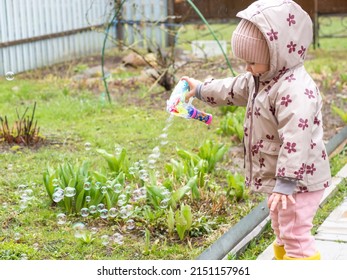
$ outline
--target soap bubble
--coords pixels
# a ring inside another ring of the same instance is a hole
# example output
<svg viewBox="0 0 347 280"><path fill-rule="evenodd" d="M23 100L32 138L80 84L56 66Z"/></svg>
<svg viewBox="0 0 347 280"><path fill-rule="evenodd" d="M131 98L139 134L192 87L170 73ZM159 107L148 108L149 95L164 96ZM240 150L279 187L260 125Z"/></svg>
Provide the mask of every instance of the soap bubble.
<svg viewBox="0 0 347 280"><path fill-rule="evenodd" d="M135 227L135 221L133 219L129 219L128 221L127 219L126 226L127 230L133 230Z"/></svg>
<svg viewBox="0 0 347 280"><path fill-rule="evenodd" d="M38 243L34 243L33 245L33 249L37 251L38 251L39 247L39 244Z"/></svg>
<svg viewBox="0 0 347 280"><path fill-rule="evenodd" d="M64 213L60 213L58 214L57 215L57 223L60 225L65 224L67 220L67 218L65 214Z"/></svg>
<svg viewBox="0 0 347 280"><path fill-rule="evenodd" d="M133 188L129 185L128 184L125 188L125 193L127 194L131 194L133 190Z"/></svg>
<svg viewBox="0 0 347 280"><path fill-rule="evenodd" d="M104 246L105 244L105 246L109 244L109 236L107 235L102 235L101 237L101 241Z"/></svg>
<svg viewBox="0 0 347 280"><path fill-rule="evenodd" d="M84 189L85 191L89 191L91 188L91 183L89 182L85 182L84 185Z"/></svg>
<svg viewBox="0 0 347 280"><path fill-rule="evenodd" d="M52 180L52 185L55 187L59 186L59 180L55 178L55 179Z"/></svg>
<svg viewBox="0 0 347 280"><path fill-rule="evenodd" d="M156 161L155 159L149 159L148 162L148 167L151 169L155 169L155 165Z"/></svg>
<svg viewBox="0 0 347 280"><path fill-rule="evenodd" d="M165 187L161 187L163 188L163 191L161 192L164 197L166 198L170 198L171 196L171 192L167 189Z"/></svg>
<svg viewBox="0 0 347 280"><path fill-rule="evenodd" d="M92 146L90 142L86 142L84 145L86 151L87 151L91 150L91 146Z"/></svg>
<svg viewBox="0 0 347 280"><path fill-rule="evenodd" d="M86 196L85 199L85 200L88 204L91 200L91 197L90 196Z"/></svg>
<svg viewBox="0 0 347 280"><path fill-rule="evenodd" d="M97 207L94 205L90 205L89 207L89 211L91 214L95 214L97 211Z"/></svg>
<svg viewBox="0 0 347 280"><path fill-rule="evenodd" d="M78 222L73 225L74 235L76 238L80 238L84 236L85 235L86 227L83 223L79 222Z"/></svg>
<svg viewBox="0 0 347 280"><path fill-rule="evenodd" d="M122 195L119 195L117 203L119 207L120 206L124 205L127 201L126 195L125 194L120 194Z"/></svg>
<svg viewBox="0 0 347 280"><path fill-rule="evenodd" d="M61 201L63 199L64 195L64 191L60 192L61 191L57 191L55 192L54 192L52 196L52 200L57 203Z"/></svg>
<svg viewBox="0 0 347 280"><path fill-rule="evenodd" d="M132 200L136 202L137 201L140 199L141 199L141 190L139 189L135 189L132 194Z"/></svg>
<svg viewBox="0 0 347 280"><path fill-rule="evenodd" d="M100 211L100 216L102 219L106 219L108 216L108 210L106 209L104 209Z"/></svg>
<svg viewBox="0 0 347 280"><path fill-rule="evenodd" d="M124 206L120 208L119 212L122 219L128 218L131 214L129 210Z"/></svg>
<svg viewBox="0 0 347 280"><path fill-rule="evenodd" d="M14 240L17 241L21 239L21 234L19 232L15 232L14 235Z"/></svg>
<svg viewBox="0 0 347 280"><path fill-rule="evenodd" d="M7 71L9 72L6 72L5 76L6 80L10 81L14 80L15 76L15 73L11 71Z"/></svg>
<svg viewBox="0 0 347 280"><path fill-rule="evenodd" d="M145 198L147 193L147 191L145 187L141 187L140 189L142 197Z"/></svg>
<svg viewBox="0 0 347 280"><path fill-rule="evenodd" d="M25 189L22 194L21 197L22 200L32 200L34 196L33 195L33 190L30 188L26 189Z"/></svg>
<svg viewBox="0 0 347 280"><path fill-rule="evenodd" d="M136 172L136 168L132 166L130 167L129 168L129 173L130 175L134 175Z"/></svg>
<svg viewBox="0 0 347 280"><path fill-rule="evenodd" d="M102 186L101 189L101 193L104 194L107 192L107 187L106 186Z"/></svg>
<svg viewBox="0 0 347 280"><path fill-rule="evenodd" d="M117 156L121 154L122 150L122 147L121 146L115 145L115 155L117 155Z"/></svg>
<svg viewBox="0 0 347 280"><path fill-rule="evenodd" d="M80 214L81 212L81 216L83 217L87 217L89 214L89 208L82 208Z"/></svg>
<svg viewBox="0 0 347 280"><path fill-rule="evenodd" d="M123 235L119 233L115 233L113 236L113 241L118 244L121 245L123 244Z"/></svg>
<svg viewBox="0 0 347 280"><path fill-rule="evenodd" d="M26 199L21 199L19 203L20 209L23 210L27 208L28 206L28 200Z"/></svg>
<svg viewBox="0 0 347 280"><path fill-rule="evenodd" d="M24 184L20 184L19 186L18 184L18 190L20 193L24 191L28 186Z"/></svg>
<svg viewBox="0 0 347 280"><path fill-rule="evenodd" d="M65 196L68 197L72 197L76 195L76 189L72 187L66 187L64 193Z"/></svg>
<svg viewBox="0 0 347 280"><path fill-rule="evenodd" d="M165 209L168 207L170 199L168 198L163 199L160 203L160 208Z"/></svg>
<svg viewBox="0 0 347 280"><path fill-rule="evenodd" d="M108 215L111 217L116 217L117 213L117 209L113 207L109 209Z"/></svg>
<svg viewBox="0 0 347 280"><path fill-rule="evenodd" d="M147 170L143 169L142 168L139 172L139 178L144 181L148 181L149 177Z"/></svg>
<svg viewBox="0 0 347 280"><path fill-rule="evenodd" d="M98 231L98 228L96 227L92 227L90 230L91 234L95 235Z"/></svg>
<svg viewBox="0 0 347 280"><path fill-rule="evenodd" d="M103 203L99 203L97 206L97 211L100 212L105 209L105 205Z"/></svg>
<svg viewBox="0 0 347 280"><path fill-rule="evenodd" d="M160 156L160 149L157 145L154 149L153 147L153 153L152 154L154 158L158 159Z"/></svg>
<svg viewBox="0 0 347 280"><path fill-rule="evenodd" d="M114 185L114 192L117 193L121 193L122 189L122 185L118 183Z"/></svg>
<svg viewBox="0 0 347 280"><path fill-rule="evenodd" d="M53 201L57 203L64 198L64 190L61 188L56 188L52 196Z"/></svg>

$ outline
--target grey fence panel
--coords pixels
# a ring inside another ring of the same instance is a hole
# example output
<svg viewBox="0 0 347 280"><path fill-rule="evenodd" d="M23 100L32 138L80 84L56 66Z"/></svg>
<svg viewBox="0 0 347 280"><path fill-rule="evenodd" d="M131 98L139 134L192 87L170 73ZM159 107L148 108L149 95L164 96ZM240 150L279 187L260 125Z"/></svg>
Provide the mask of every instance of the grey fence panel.
<svg viewBox="0 0 347 280"><path fill-rule="evenodd" d="M104 38L103 25L109 21L113 11L113 0L0 0L0 76L3 76L6 72L11 71L16 73L45 66L102 51L101 50ZM113 46L110 42L107 47ZM91 30L90 27L96 27Z"/></svg>
<svg viewBox="0 0 347 280"><path fill-rule="evenodd" d="M124 38L125 44L148 48L165 47L167 44L167 40L168 34L165 25L168 15L167 0L128 0L124 5L124 10L122 14L122 18L124 23Z"/></svg>

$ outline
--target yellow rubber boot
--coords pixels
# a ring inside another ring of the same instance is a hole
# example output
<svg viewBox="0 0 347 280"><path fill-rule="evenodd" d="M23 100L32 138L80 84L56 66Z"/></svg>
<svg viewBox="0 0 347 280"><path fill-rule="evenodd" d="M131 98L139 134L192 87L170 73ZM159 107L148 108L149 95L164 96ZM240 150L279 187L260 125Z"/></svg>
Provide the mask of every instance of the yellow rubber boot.
<svg viewBox="0 0 347 280"><path fill-rule="evenodd" d="M320 260L321 258L321 256L319 252L316 253L316 254L309 257L301 258L293 258L286 255L283 256L283 260Z"/></svg>
<svg viewBox="0 0 347 280"><path fill-rule="evenodd" d="M275 260L283 260L283 258L286 253L283 245L280 245L275 242L273 244L273 248Z"/></svg>

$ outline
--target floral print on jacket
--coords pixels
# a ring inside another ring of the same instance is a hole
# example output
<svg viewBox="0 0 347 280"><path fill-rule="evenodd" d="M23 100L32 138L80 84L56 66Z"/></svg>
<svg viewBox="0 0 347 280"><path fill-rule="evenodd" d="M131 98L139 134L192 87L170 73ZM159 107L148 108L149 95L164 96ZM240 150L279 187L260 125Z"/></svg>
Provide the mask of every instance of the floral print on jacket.
<svg viewBox="0 0 347 280"><path fill-rule="evenodd" d="M275 185L276 178L284 178L296 181L296 192L306 192L324 189L329 186L331 179L329 161L323 140L322 101L318 87L306 71L303 63L309 46L312 40L312 21L306 12L293 1L285 0L261 0L253 3L246 9L236 15L250 21L257 26L267 40L270 52L270 70L260 77L253 77L251 73L247 73L224 79L212 79L205 81L201 87L200 94L200 99L212 106L238 105L247 107L244 125L245 164L246 172L246 183L253 191L271 193Z"/></svg>

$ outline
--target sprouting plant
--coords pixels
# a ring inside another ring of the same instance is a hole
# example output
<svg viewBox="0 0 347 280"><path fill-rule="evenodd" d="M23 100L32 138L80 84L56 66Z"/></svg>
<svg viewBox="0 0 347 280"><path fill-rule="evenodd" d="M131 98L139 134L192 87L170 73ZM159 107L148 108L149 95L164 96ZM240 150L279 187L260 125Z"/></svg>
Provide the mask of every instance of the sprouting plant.
<svg viewBox="0 0 347 280"><path fill-rule="evenodd" d="M341 118L343 122L347 124L347 112L344 110L333 104L331 106L332 111Z"/></svg>
<svg viewBox="0 0 347 280"><path fill-rule="evenodd" d="M105 205L105 208L109 209L116 205L122 194L122 200L125 204L130 198L130 194L124 194L125 190L121 183L124 182L124 174L121 172L115 177L109 180L106 180L106 176L102 176L98 173L89 171L89 165L86 161L79 165L73 165L69 163L65 163L60 165L55 169L48 167L43 174L43 181L47 192L52 201L53 201L63 208L69 213L79 213L88 206L93 205L95 206L101 204ZM100 181L96 180L96 178L101 179L105 179Z"/></svg>
<svg viewBox="0 0 347 280"><path fill-rule="evenodd" d="M40 129L37 125L37 121L34 121L35 114L36 108L36 103L35 101L31 116L27 116L28 107L25 111L21 117L17 110L17 119L11 128L5 115L4 120L1 116L0 118L1 125L0 130L0 142L4 141L10 144L19 144L29 146L35 145L44 142L44 137L40 135Z"/></svg>
<svg viewBox="0 0 347 280"><path fill-rule="evenodd" d="M239 141L243 141L242 140L244 133L243 123L244 117L244 109L239 108L241 109L233 113L229 112L225 115L223 119L221 120L219 128L217 129L217 133L222 135L225 136L236 136Z"/></svg>
<svg viewBox="0 0 347 280"><path fill-rule="evenodd" d="M227 191L227 197L232 200L235 199L238 201L245 198L246 193L245 190L244 181L244 177L238 173L234 173L234 174L229 173L227 176L227 188L226 193Z"/></svg>
<svg viewBox="0 0 347 280"><path fill-rule="evenodd" d="M150 232L146 227L145 232L145 243L144 247L143 254L146 255L150 254L151 250L150 237Z"/></svg>
<svg viewBox="0 0 347 280"><path fill-rule="evenodd" d="M191 207L188 205L181 204L181 208L178 210L177 210L175 214L176 230L179 236L180 240L183 240L188 232L190 231L192 224L192 216Z"/></svg>
<svg viewBox="0 0 347 280"><path fill-rule="evenodd" d="M93 237L93 233L92 233L89 231L85 231L79 238L82 242L88 244L92 243L95 239L95 237Z"/></svg>
<svg viewBox="0 0 347 280"><path fill-rule="evenodd" d="M211 172L215 167L217 163L223 159L224 155L227 151L228 147L224 144L215 143L210 140L206 140L203 144L199 149L198 156L202 159L206 160L207 162L207 172Z"/></svg>
<svg viewBox="0 0 347 280"><path fill-rule="evenodd" d="M117 174L121 172L127 173L128 172L129 164L126 151L124 148L121 148L119 152L115 155L109 153L102 149L98 149L97 152L102 155L107 162L109 169L113 172Z"/></svg>
<svg viewBox="0 0 347 280"><path fill-rule="evenodd" d="M239 108L241 107L235 106L222 106L220 107L219 107L221 112L223 116L227 114L228 112L233 113Z"/></svg>
<svg viewBox="0 0 347 280"><path fill-rule="evenodd" d="M211 233L216 226L216 222L214 221L213 217L200 214L202 215L198 215L198 218L193 220L192 226L190 231L190 235L193 236L202 236L202 235Z"/></svg>
<svg viewBox="0 0 347 280"><path fill-rule="evenodd" d="M175 226L175 220L174 213L171 207L170 208L167 213L167 220L168 232L170 236L173 234Z"/></svg>
<svg viewBox="0 0 347 280"><path fill-rule="evenodd" d="M347 74L345 73L340 73L340 79L342 84L347 84Z"/></svg>

